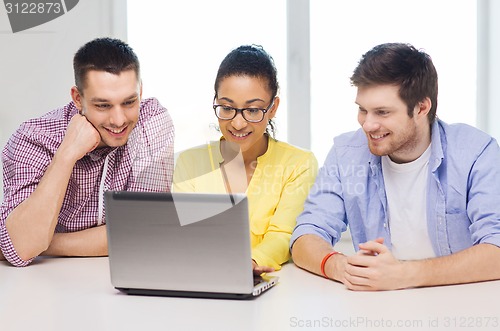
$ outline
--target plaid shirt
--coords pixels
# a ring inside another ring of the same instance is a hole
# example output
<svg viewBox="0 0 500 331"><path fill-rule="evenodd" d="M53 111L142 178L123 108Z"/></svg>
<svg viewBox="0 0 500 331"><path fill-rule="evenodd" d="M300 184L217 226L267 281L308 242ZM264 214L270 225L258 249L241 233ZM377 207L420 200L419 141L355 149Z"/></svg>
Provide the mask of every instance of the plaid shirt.
<svg viewBox="0 0 500 331"><path fill-rule="evenodd" d="M166 109L162 107L156 99L152 98L141 101L139 121L130 136L127 145L115 148L105 148L94 150L75 163L59 216L55 232L75 232L105 223L105 210L103 204L103 192L107 190L151 191L170 191L173 171L173 153L174 131L173 123ZM69 121L78 111L73 102L61 108L54 110L38 118L29 120L22 124L9 140L2 153L4 200L0 208L0 247L5 258L17 266L26 266L32 261L23 261L15 251L5 225L8 214L33 193L44 174L58 148L63 141Z"/></svg>

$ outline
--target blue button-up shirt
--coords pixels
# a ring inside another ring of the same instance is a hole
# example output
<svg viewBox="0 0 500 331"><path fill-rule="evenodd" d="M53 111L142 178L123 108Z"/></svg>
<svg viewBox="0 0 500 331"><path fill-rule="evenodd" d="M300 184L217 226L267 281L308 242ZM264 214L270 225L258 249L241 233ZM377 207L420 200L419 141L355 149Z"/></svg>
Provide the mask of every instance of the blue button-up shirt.
<svg viewBox="0 0 500 331"><path fill-rule="evenodd" d="M427 189L427 207L427 218L429 234L436 256L448 255L480 243L489 243L500 247L500 149L495 139L480 130L464 124L449 125L437 119L432 125L431 142L431 151ZM340 239L341 234L349 225L354 246L357 251L359 244L382 236L387 247L391 248L391 238L388 223L387 201L380 157L372 154L369 149L365 133L360 130L344 134L334 139L334 145L330 151L305 204L304 210L298 218L291 240L291 247L297 238L305 234L317 234L333 245Z"/></svg>

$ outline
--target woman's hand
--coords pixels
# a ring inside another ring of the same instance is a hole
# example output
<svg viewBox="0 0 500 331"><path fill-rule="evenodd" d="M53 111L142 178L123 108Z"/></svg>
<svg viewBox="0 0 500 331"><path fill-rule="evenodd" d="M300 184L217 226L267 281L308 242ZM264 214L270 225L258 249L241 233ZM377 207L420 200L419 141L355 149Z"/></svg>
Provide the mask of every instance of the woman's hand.
<svg viewBox="0 0 500 331"><path fill-rule="evenodd" d="M262 273L273 272L274 270L274 268L266 266L260 266L253 260L252 259L252 263L253 271L254 275L261 275Z"/></svg>

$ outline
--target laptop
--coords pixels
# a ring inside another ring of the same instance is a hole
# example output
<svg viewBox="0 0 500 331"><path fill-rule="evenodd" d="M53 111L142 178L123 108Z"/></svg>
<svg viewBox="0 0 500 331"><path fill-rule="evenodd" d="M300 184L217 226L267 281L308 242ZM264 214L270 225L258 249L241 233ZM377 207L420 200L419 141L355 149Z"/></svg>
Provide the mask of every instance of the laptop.
<svg viewBox="0 0 500 331"><path fill-rule="evenodd" d="M212 298L247 299L256 297L277 283L279 277L266 275L254 277L252 269L248 205L246 194L169 193L134 192L126 191L106 191L105 198L108 248L111 282L116 289L128 294Z"/></svg>

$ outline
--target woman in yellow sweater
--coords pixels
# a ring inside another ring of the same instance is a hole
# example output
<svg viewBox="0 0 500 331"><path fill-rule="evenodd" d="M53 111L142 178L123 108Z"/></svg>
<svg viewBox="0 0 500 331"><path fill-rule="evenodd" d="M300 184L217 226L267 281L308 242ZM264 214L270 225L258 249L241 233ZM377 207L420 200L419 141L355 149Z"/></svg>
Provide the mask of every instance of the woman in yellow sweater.
<svg viewBox="0 0 500 331"><path fill-rule="evenodd" d="M213 107L222 136L219 141L187 150L179 155L174 174L174 192L208 192L247 193L249 205L253 268L256 274L278 270L289 258L289 241L298 216L303 209L304 202L317 174L317 161L312 153L274 139L274 126L272 120L276 114L279 105L277 73L272 57L260 46L239 46L229 53L220 65L214 85L215 93Z"/></svg>

